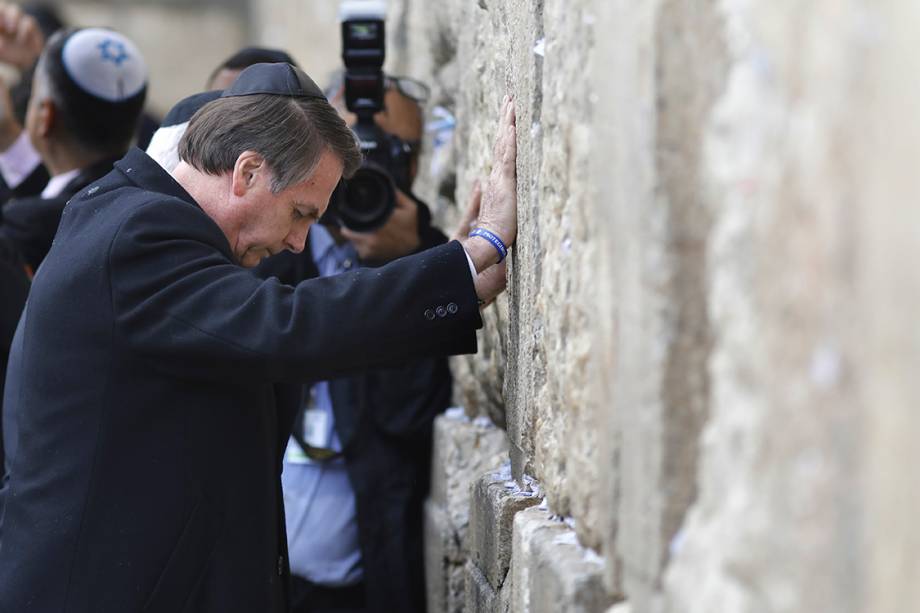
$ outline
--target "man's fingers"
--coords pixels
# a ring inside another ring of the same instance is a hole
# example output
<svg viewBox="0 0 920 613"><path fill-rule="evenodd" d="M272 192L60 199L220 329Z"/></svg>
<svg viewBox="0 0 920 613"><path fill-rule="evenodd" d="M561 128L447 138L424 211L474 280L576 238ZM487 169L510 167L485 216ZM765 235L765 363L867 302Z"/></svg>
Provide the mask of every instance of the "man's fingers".
<svg viewBox="0 0 920 613"><path fill-rule="evenodd" d="M506 117L505 133L504 137L506 142L502 162L505 166L505 170L513 176L516 176L516 116L513 101L509 101Z"/></svg>
<svg viewBox="0 0 920 613"><path fill-rule="evenodd" d="M505 260L484 270L478 275L475 283L477 291L477 296L484 302L483 306L487 306L506 288L507 282L507 265Z"/></svg>
<svg viewBox="0 0 920 613"><path fill-rule="evenodd" d="M472 221L476 219L479 215L482 199L482 187L479 179L475 179L473 186L470 201L467 210L467 217L470 221L470 225L472 225Z"/></svg>
<svg viewBox="0 0 920 613"><path fill-rule="evenodd" d="M414 209L416 206L415 202L409 196L405 194L402 190L396 189L395 192L396 197L395 200L395 209Z"/></svg>
<svg viewBox="0 0 920 613"><path fill-rule="evenodd" d="M493 162L499 160L503 157L503 150L504 146L503 139L503 128L505 121L508 106L510 102L510 97L506 94L503 99L500 114L500 120L493 147Z"/></svg>

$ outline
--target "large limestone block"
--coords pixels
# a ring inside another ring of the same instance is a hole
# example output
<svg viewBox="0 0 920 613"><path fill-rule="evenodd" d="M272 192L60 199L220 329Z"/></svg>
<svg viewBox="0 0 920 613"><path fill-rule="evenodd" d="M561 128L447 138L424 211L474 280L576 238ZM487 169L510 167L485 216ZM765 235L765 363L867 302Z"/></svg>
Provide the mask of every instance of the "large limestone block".
<svg viewBox="0 0 920 613"><path fill-rule="evenodd" d="M689 613L718 610L782 613L797 611L881 612L915 610L920 599L915 578L920 557L914 519L920 509L915 478L903 469L917 459L916 371L920 349L914 323L918 293L916 274L916 165L920 139L915 110L920 90L902 78L917 68L916 25L920 11L914 4L893 1L840 3L825 1L803 4L722 2L732 57L730 77L708 130L706 167L714 204L714 226L708 254L711 269L709 303L715 330L711 374L711 417L704 433L698 498L675 542L665 585L668 610Z"/></svg>
<svg viewBox="0 0 920 613"><path fill-rule="evenodd" d="M619 327L623 337L615 343L623 370L617 376L616 426L621 440L619 482L611 485L619 493L617 555L622 564L623 586L637 610L650 610L666 564L670 544L696 494L697 459L700 433L708 415L709 387L707 366L711 347L709 315L707 309L707 251L711 222L702 181L705 135L714 105L722 91L727 63L722 20L714 2L688 3L666 0L630 10L633 22L642 19L636 33L640 47L653 53L633 56L639 64L624 74L632 79L641 70L643 84L654 78L649 89L639 88L645 108L654 108L654 114L644 114L646 135L654 137L651 182L644 184L644 204L624 230L634 232L624 240L638 241L639 261L625 261L626 274L637 276L624 284Z"/></svg>
<svg viewBox="0 0 920 613"><path fill-rule="evenodd" d="M511 611L506 589L494 589L479 568L469 560L465 567L466 576L465 589L465 606L464 613L507 613Z"/></svg>
<svg viewBox="0 0 920 613"><path fill-rule="evenodd" d="M511 600L512 609L517 612L531 611L531 596L532 588L531 569L533 565L534 557L532 545L536 538L536 532L546 532L553 536L557 536L565 532L565 527L560 520L551 518L547 511L539 506L535 506L523 510L516 514L514 519L511 568L511 587L512 591Z"/></svg>
<svg viewBox="0 0 920 613"><path fill-rule="evenodd" d="M462 566L462 559L460 555L460 545L456 538L456 533L448 523L446 510L433 500L427 499L424 506L424 545L427 609L433 612L443 612L456 610L448 606L451 578Z"/></svg>
<svg viewBox="0 0 920 613"><path fill-rule="evenodd" d="M457 613L464 608L464 564L468 555L467 537L470 508L470 485L480 474L505 462L507 457L506 433L494 427L487 419L472 421L466 418L462 409L452 409L435 420L434 431L431 492L425 507L425 562L428 611Z"/></svg>
<svg viewBox="0 0 920 613"><path fill-rule="evenodd" d="M605 509L594 519L596 529L602 533L604 554L607 562L606 582L609 592L622 590L622 567L616 540L621 531L620 504L624 477L621 467L624 429L642 404L642 387L648 380L643 354L647 345L641 319L646 308L641 291L646 254L649 248L642 225L645 206L654 196L654 154L655 100L653 63L655 55L654 19L656 2L640 3L600 3L595 30L608 33L596 38L596 52L604 61L596 63L590 77L597 83L599 104L596 109L596 154L590 162L592 181L598 191L592 209L600 227L605 227L609 238L598 253L597 272L598 297L609 305L600 311L595 329L597 340L592 346L590 390L594 398L605 399L597 461L600 508ZM643 480L633 478L632 483L642 486Z"/></svg>
<svg viewBox="0 0 920 613"><path fill-rule="evenodd" d="M920 606L920 536L916 519L920 514L920 485L912 468L920 464L920 411L916 410L920 392L920 335L914 322L920 300L920 279L915 268L920 254L916 233L920 225L920 209L914 204L919 182L915 161L920 157L920 124L916 112L920 99L920 89L913 80L904 79L920 70L917 31L920 8L916 3L887 1L869 4L870 24L885 34L875 39L861 75L865 78L854 101L865 123L857 123L850 129L851 147L861 152L860 160L867 168L853 184L854 195L860 202L854 222L864 245L856 287L858 321L866 324L850 328L860 342L860 368L863 372L863 400L868 430L866 445L865 540L870 553L864 558L866 583L863 612L890 613Z"/></svg>
<svg viewBox="0 0 920 613"><path fill-rule="evenodd" d="M603 581L604 561L596 553L579 545L575 532L565 522L551 518L545 509L533 507L520 512L515 519L514 526L515 530L511 601L515 611L538 613L599 613L604 611L619 598L607 593Z"/></svg>
<svg viewBox="0 0 920 613"><path fill-rule="evenodd" d="M507 458L507 441L505 433L486 419L469 420L461 409L454 408L437 417L434 423L432 473L430 497L434 502L450 511L452 526L466 525L470 498L469 485L482 473L501 465Z"/></svg>
<svg viewBox="0 0 920 613"><path fill-rule="evenodd" d="M471 559L481 571L492 586L497 590L503 587L510 563L512 547L512 533L514 517L517 512L541 502L533 492L522 492L511 477L510 466L504 469L484 474L472 484L469 542Z"/></svg>

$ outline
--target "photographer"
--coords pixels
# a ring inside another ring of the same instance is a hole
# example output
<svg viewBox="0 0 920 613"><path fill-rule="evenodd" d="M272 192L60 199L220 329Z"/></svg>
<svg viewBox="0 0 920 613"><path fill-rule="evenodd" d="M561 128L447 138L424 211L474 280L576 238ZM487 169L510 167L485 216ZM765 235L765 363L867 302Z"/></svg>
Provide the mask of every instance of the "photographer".
<svg viewBox="0 0 920 613"><path fill-rule="evenodd" d="M448 407L451 397L451 378L446 358L409 361L396 368L372 370L355 376L304 386L302 407L286 452L282 477L293 585L292 602L294 613L314 613L319 611L420 612L425 610L422 528L422 508L430 480L431 429L434 417ZM446 242L446 237L431 225L427 205L398 189L395 207L382 226L369 232L319 226L312 228L304 253L270 257L256 271L263 276L276 276L289 285L314 276L335 275L368 263L380 263ZM399 170L413 182L423 127L421 101L407 96L393 83L386 89L384 109L375 115L376 124L387 133L411 146L412 155L401 158L407 166ZM343 116L342 99L341 92L331 100Z"/></svg>

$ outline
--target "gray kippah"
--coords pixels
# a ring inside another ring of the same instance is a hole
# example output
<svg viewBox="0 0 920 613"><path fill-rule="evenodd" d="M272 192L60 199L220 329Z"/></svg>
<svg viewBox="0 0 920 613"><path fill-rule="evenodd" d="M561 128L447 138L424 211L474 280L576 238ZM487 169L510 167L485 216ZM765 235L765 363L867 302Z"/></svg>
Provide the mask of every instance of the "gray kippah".
<svg viewBox="0 0 920 613"><path fill-rule="evenodd" d="M262 94L290 97L300 97L326 99L324 93L308 75L301 70L286 63L258 63L250 66L243 70L231 86L224 91L221 97L229 97Z"/></svg>
<svg viewBox="0 0 920 613"><path fill-rule="evenodd" d="M69 36L62 49L62 60L64 69L73 82L83 91L95 97L112 102L119 102L137 95L146 86L148 70L142 55L133 42L119 33L111 30L99 28L87 28L76 31Z"/></svg>

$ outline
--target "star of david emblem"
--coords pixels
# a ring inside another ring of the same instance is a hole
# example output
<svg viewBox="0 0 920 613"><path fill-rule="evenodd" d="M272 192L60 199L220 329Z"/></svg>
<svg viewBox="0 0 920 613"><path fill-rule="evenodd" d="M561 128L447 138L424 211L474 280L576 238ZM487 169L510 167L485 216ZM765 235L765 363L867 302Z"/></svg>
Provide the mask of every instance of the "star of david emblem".
<svg viewBox="0 0 920 613"><path fill-rule="evenodd" d="M130 57L126 51L124 43L111 39L104 39L98 46L101 52L101 57L103 61L110 61L119 67Z"/></svg>

